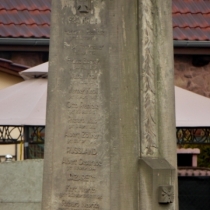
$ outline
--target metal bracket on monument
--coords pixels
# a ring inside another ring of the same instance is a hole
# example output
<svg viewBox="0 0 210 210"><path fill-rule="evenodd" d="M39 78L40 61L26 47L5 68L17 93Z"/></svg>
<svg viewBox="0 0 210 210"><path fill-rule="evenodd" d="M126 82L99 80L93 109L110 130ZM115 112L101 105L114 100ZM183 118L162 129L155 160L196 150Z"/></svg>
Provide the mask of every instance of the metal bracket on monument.
<svg viewBox="0 0 210 210"><path fill-rule="evenodd" d="M168 163L168 161L163 158L151 158L145 157L140 159L140 167L141 173L140 171L141 176L144 176L143 180L147 183L147 190L151 196L151 201L155 201L156 203L163 204L169 204L174 202L174 187L176 175L175 170L175 168L171 166L172 165Z"/></svg>

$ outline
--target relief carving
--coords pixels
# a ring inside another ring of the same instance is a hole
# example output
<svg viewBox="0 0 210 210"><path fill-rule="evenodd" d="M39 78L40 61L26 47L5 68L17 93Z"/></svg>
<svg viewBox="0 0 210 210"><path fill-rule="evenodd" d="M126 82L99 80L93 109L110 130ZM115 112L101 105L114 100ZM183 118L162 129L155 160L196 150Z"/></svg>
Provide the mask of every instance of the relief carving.
<svg viewBox="0 0 210 210"><path fill-rule="evenodd" d="M144 156L155 156L158 150L157 149L158 145L157 140L157 120L156 113L157 115L156 108L156 82L155 84L156 79L155 64L154 66L155 59L153 53L154 49L154 45L153 18L151 13L153 4L151 0L147 1L143 1L141 4L142 11L141 16L142 14L141 21L142 27L140 30L142 31L141 38L140 42L142 43L140 48L142 56L141 63L141 85L142 83L141 90L142 88L141 97L141 106L142 104L141 113L141 137L142 145L141 154Z"/></svg>
<svg viewBox="0 0 210 210"><path fill-rule="evenodd" d="M72 13L75 15L76 14L76 10L74 4L75 4L74 0L59 0L61 1L61 5L62 9L66 8L64 7L71 8Z"/></svg>
<svg viewBox="0 0 210 210"><path fill-rule="evenodd" d="M91 9L91 1L89 0L77 0L76 3L76 7L78 12L81 13L89 13Z"/></svg>
<svg viewBox="0 0 210 210"><path fill-rule="evenodd" d="M162 204L166 204L173 203L174 199L174 190L173 186L160 186L158 190L159 192L159 203Z"/></svg>

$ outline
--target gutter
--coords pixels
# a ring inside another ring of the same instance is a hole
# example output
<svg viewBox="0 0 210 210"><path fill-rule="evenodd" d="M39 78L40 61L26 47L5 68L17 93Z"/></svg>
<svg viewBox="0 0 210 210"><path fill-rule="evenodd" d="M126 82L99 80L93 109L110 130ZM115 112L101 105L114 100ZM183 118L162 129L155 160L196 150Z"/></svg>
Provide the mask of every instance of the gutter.
<svg viewBox="0 0 210 210"><path fill-rule="evenodd" d="M31 38L0 38L0 45L22 45L39 46L49 46L50 39L48 38L43 39ZM174 40L173 42L173 46L176 47L187 47L185 48L194 47L210 47L210 41L187 41Z"/></svg>
<svg viewBox="0 0 210 210"><path fill-rule="evenodd" d="M49 40L51 39L47 38L45 39L29 38L0 38L0 45L22 45L39 46L49 46Z"/></svg>
<svg viewBox="0 0 210 210"><path fill-rule="evenodd" d="M199 47L197 48L201 47L200 48L210 47L210 41L186 41L188 40L184 41L174 40L173 43L174 47L187 47L185 48L196 47L194 48Z"/></svg>

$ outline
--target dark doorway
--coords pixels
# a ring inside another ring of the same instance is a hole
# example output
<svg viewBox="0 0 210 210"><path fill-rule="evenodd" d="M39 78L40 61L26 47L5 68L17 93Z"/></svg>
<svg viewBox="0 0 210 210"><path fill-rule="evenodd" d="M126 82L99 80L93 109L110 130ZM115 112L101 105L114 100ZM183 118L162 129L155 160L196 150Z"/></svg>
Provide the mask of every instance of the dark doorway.
<svg viewBox="0 0 210 210"><path fill-rule="evenodd" d="M179 191L179 209L182 210L209 210L210 208L210 177L178 177Z"/></svg>

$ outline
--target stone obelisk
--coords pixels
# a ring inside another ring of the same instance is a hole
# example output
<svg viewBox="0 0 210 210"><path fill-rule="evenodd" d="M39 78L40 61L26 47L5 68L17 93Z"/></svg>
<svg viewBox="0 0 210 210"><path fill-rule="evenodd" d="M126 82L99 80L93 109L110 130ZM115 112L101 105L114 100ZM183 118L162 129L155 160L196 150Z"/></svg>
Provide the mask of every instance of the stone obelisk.
<svg viewBox="0 0 210 210"><path fill-rule="evenodd" d="M49 72L45 152L43 189L42 210L121 210L178 209L177 205L175 120L174 115L173 56L171 16L171 0L52 0L52 7Z"/></svg>

